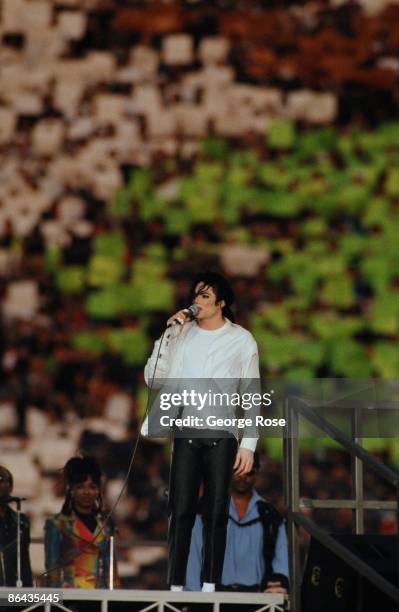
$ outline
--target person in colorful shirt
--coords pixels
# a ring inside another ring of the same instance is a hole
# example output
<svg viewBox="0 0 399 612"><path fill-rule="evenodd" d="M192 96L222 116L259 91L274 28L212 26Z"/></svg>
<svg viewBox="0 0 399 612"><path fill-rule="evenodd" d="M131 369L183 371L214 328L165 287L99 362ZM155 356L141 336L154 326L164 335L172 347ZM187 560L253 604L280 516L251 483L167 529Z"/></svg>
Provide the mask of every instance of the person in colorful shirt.
<svg viewBox="0 0 399 612"><path fill-rule="evenodd" d="M103 520L101 489L101 472L95 460L89 457L74 457L68 461L64 468L64 474L66 486L66 496L61 512L48 518L45 525L45 557L47 580L47 585L51 587L68 588L105 588L109 587L110 561L110 543L111 525ZM119 585L115 562L114 571L114 587Z"/></svg>

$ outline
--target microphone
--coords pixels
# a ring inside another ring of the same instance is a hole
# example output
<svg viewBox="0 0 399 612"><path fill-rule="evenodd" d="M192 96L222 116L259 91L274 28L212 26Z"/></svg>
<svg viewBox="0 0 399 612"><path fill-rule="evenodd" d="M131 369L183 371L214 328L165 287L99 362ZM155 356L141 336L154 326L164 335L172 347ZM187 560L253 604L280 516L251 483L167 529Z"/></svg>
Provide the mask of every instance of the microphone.
<svg viewBox="0 0 399 612"><path fill-rule="evenodd" d="M0 497L0 504L6 504L14 502L17 502L26 501L27 498L18 497L14 496L3 496L5 497Z"/></svg>
<svg viewBox="0 0 399 612"><path fill-rule="evenodd" d="M199 306L196 304L192 304L190 307L184 310L190 320L194 319L198 314L199 314L200 310ZM176 325L182 325L182 322L177 318L175 318L166 326L169 327Z"/></svg>

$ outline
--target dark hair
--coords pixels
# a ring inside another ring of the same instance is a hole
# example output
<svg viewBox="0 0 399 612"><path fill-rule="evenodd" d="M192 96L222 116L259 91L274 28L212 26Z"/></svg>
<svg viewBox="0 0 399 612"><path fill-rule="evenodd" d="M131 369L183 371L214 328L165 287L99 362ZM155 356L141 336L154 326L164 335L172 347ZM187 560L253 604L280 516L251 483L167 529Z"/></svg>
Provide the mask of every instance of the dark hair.
<svg viewBox="0 0 399 612"><path fill-rule="evenodd" d="M253 463L253 467L252 469L256 472L258 472L260 468L260 462L259 455L257 451L254 452Z"/></svg>
<svg viewBox="0 0 399 612"><path fill-rule="evenodd" d="M82 483L89 477L99 486L101 483L101 471L96 460L92 457L87 456L85 457L74 457L69 460L64 467L64 475L67 485L72 486Z"/></svg>
<svg viewBox="0 0 399 612"><path fill-rule="evenodd" d="M10 471L5 467L1 465L0 464L0 469L4 471L7 476L8 476L10 484L10 491L11 489L12 491L14 482L13 481L13 477Z"/></svg>
<svg viewBox="0 0 399 612"><path fill-rule="evenodd" d="M96 460L92 457L85 456L87 457L74 457L69 460L64 467L63 472L66 489L66 494L65 501L61 510L62 514L70 514L72 509L72 504L71 489L75 486L84 482L89 478L98 486L100 487L101 483L101 471ZM99 501L101 510L102 501L100 493Z"/></svg>
<svg viewBox="0 0 399 612"><path fill-rule="evenodd" d="M190 291L190 302L192 303L196 296L195 288L200 282L205 287L211 287L216 295L216 301L219 302L223 300L225 301L225 305L222 309L222 314L233 322L234 322L235 318L233 313L231 307L235 300L235 296L232 288L227 279L218 273L210 271L205 271L205 272L197 274L193 281Z"/></svg>

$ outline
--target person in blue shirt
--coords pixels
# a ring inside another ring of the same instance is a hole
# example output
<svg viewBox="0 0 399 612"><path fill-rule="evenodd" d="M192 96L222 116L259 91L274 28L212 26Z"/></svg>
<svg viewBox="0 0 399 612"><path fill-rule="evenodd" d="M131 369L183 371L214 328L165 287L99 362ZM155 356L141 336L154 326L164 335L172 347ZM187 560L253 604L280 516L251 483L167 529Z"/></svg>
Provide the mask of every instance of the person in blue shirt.
<svg viewBox="0 0 399 612"><path fill-rule="evenodd" d="M255 453L254 466L250 473L233 478L230 502L227 538L221 584L216 586L218 591L243 591L288 593L289 583L287 538L283 519L273 506L262 498L254 489L256 474L259 469L259 456ZM201 590L201 570L203 541L201 512L198 512L192 534L186 576L186 590L194 591Z"/></svg>

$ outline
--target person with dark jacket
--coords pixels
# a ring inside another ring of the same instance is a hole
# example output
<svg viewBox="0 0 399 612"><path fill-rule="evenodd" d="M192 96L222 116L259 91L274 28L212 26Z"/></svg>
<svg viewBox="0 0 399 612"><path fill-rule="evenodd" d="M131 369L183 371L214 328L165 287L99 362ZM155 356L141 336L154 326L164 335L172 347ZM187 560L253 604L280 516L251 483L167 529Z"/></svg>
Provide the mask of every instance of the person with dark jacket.
<svg viewBox="0 0 399 612"><path fill-rule="evenodd" d="M17 512L11 509L8 499L12 492L13 488L13 477L10 471L3 466L0 466L0 586L6 586L15 587L17 580ZM24 514L20 514L20 521L21 545L21 578L23 587L28 587L32 586L32 576L29 553L30 539L30 525L28 517Z"/></svg>

